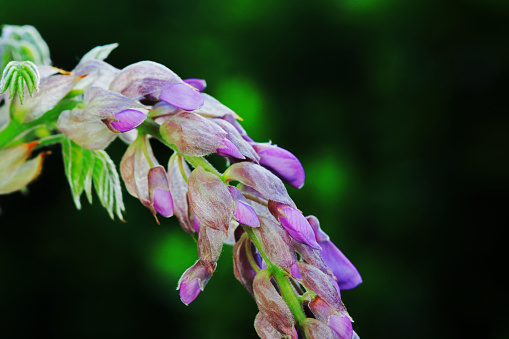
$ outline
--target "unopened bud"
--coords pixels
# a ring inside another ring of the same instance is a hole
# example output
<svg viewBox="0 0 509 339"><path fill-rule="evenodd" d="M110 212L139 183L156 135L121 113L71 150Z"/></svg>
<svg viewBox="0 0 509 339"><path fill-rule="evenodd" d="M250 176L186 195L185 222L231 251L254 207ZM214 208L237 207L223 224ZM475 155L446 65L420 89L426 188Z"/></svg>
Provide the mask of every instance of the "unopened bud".
<svg viewBox="0 0 509 339"><path fill-rule="evenodd" d="M199 229L198 246L198 254L201 261L209 263L210 265L214 265L218 260L222 250L223 245L223 241L225 234L221 231L213 229L209 227L202 227Z"/></svg>
<svg viewBox="0 0 509 339"><path fill-rule="evenodd" d="M305 178L305 172L299 160L293 154L286 150L275 145L258 143L253 145L253 147L260 157L260 164L267 168L285 182L297 188L301 188L304 184Z"/></svg>
<svg viewBox="0 0 509 339"><path fill-rule="evenodd" d="M316 319L311 318L307 318L301 322L301 326L304 332L305 338L314 339L340 339L338 335L327 325Z"/></svg>
<svg viewBox="0 0 509 339"><path fill-rule="evenodd" d="M291 240L287 232L284 231L280 226L269 219L262 217L260 217L261 226L257 228L252 228L256 236L261 243L263 252L264 252L272 263L292 273L293 277L300 278L298 267L295 266L296 258L294 250L291 244Z"/></svg>
<svg viewBox="0 0 509 339"><path fill-rule="evenodd" d="M320 245L316 242L315 235L311 226L307 220L300 211L293 207L288 205L276 202L271 200L268 206L271 213L281 224L285 230L289 233L292 238L300 242L308 245L315 249L321 249Z"/></svg>
<svg viewBox="0 0 509 339"><path fill-rule="evenodd" d="M227 186L228 190L230 193L235 204L235 208L234 217L239 223L252 227L259 227L260 223L259 219L256 213L250 205L246 198L242 194L236 187L232 186Z"/></svg>
<svg viewBox="0 0 509 339"><path fill-rule="evenodd" d="M291 206L296 206L289 196L284 185L281 180L268 170L259 165L249 162L242 162L231 165L225 172L224 175L227 181L235 180L240 182L245 185L249 186L261 194L267 200L273 200Z"/></svg>
<svg viewBox="0 0 509 339"><path fill-rule="evenodd" d="M202 226L209 227L227 233L234 209L234 204L230 194L226 186L216 175L206 171L201 167L197 167L191 174L188 182L189 186L189 190L188 194L190 206L193 212L198 218Z"/></svg>
<svg viewBox="0 0 509 339"><path fill-rule="evenodd" d="M284 335L289 335L293 337L295 333L294 326L294 318L288 306L276 290L271 281L271 274L269 270L260 271L255 278L253 284L253 289L256 302L260 311L267 321L279 332Z"/></svg>
<svg viewBox="0 0 509 339"><path fill-rule="evenodd" d="M211 266L207 263L198 260L195 264L185 271L179 280L177 289L178 289L180 294L181 300L185 305L189 305L198 295L203 290L210 279L215 269L215 265Z"/></svg>
<svg viewBox="0 0 509 339"><path fill-rule="evenodd" d="M298 265L303 278L303 284L305 288L312 291L332 307L338 311L343 309L344 307L334 281L331 277L324 273L314 266L299 261Z"/></svg>
<svg viewBox="0 0 509 339"><path fill-rule="evenodd" d="M173 200L169 188L166 172L162 166L155 166L149 170L148 175L148 182L150 199L153 207L158 213L167 218L172 216L174 211Z"/></svg>

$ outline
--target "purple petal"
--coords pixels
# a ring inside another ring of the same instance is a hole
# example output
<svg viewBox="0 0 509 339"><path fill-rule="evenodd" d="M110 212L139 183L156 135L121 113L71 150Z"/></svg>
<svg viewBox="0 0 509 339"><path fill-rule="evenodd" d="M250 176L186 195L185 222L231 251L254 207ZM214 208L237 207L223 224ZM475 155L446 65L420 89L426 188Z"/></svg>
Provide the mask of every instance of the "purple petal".
<svg viewBox="0 0 509 339"><path fill-rule="evenodd" d="M306 218L302 214L301 212L296 209L290 207L286 207L284 213L287 216L280 216L279 220L281 224L290 235L294 239L298 241L306 244L315 249L321 249L320 245L316 241L314 232Z"/></svg>
<svg viewBox="0 0 509 339"><path fill-rule="evenodd" d="M320 242L322 249L321 253L324 261L326 264L332 271L337 279L338 286L342 290L352 289L359 285L362 281L362 279L359 273L355 267L343 253L330 241Z"/></svg>
<svg viewBox="0 0 509 339"><path fill-rule="evenodd" d="M173 84L168 87L164 87L161 91L159 99L184 110L190 111L198 109L203 105L204 101L203 97L199 92L188 85L183 83L176 83L178 84Z"/></svg>
<svg viewBox="0 0 509 339"><path fill-rule="evenodd" d="M131 130L139 126L146 118L146 114L136 110L128 109L115 114L116 121L111 121L111 127L120 132L126 132Z"/></svg>
<svg viewBox="0 0 509 339"><path fill-rule="evenodd" d="M183 81L188 84L192 86L198 90L199 92L203 92L206 86L206 82L204 79L190 78L188 79L184 79Z"/></svg>
<svg viewBox="0 0 509 339"><path fill-rule="evenodd" d="M165 217L172 217L174 208L173 206L173 202L170 191L164 189L159 187L155 188L153 193L154 207L156 211L160 214Z"/></svg>
<svg viewBox="0 0 509 339"><path fill-rule="evenodd" d="M353 335L353 330L351 320L346 316L336 316L334 315L329 317L328 324L331 329L338 334L341 339L351 339Z"/></svg>
<svg viewBox="0 0 509 339"><path fill-rule="evenodd" d="M200 222L196 216L197 215L194 215L193 220L193 228L198 234L199 232L201 227L201 223Z"/></svg>
<svg viewBox="0 0 509 339"><path fill-rule="evenodd" d="M179 288L179 292L181 300L185 305L189 305L192 301L194 301L201 291L200 285L198 279L194 279L189 282L188 283L189 277L185 277L181 282Z"/></svg>
<svg viewBox="0 0 509 339"><path fill-rule="evenodd" d="M242 201L237 201L236 204L236 209L234 215L234 216L238 221L239 223L252 227L258 227L260 226L260 222L258 217L256 213L251 206L250 206Z"/></svg>
<svg viewBox="0 0 509 339"><path fill-rule="evenodd" d="M305 178L305 172L300 162L295 155L284 149L274 145L253 144L253 147L260 156L260 164L269 169L270 170L284 181L297 188L301 188L304 184Z"/></svg>
<svg viewBox="0 0 509 339"><path fill-rule="evenodd" d="M293 277L298 279L302 279L302 276L299 269L297 262L295 262L292 266L290 270L291 273Z"/></svg>
<svg viewBox="0 0 509 339"><path fill-rule="evenodd" d="M310 216L306 217L306 218L310 224L315 234L316 239L318 242L322 242L330 240L329 236L324 232L321 230L320 225L318 219L314 216Z"/></svg>
<svg viewBox="0 0 509 339"><path fill-rule="evenodd" d="M229 140L225 138L221 143L223 146L219 147L217 150L217 154L218 154L225 157L230 156L240 159L245 159L245 158L240 152L236 146Z"/></svg>

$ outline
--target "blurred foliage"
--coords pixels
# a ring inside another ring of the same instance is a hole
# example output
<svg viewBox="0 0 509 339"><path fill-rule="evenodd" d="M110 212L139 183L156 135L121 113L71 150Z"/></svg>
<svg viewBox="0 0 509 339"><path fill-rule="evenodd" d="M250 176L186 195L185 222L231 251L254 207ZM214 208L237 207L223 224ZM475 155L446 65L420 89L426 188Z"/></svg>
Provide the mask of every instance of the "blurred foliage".
<svg viewBox="0 0 509 339"><path fill-rule="evenodd" d="M116 42L120 44L107 61L120 68L140 60L153 60L166 65L183 77L202 77L208 81L207 91L245 118L244 127L258 141L272 141L298 155L307 171L307 184L300 190L288 189L302 212L318 216L324 229L360 270L365 282L354 290L341 292L361 338L436 338L467 337L508 338L509 331L502 320L508 317L502 278L505 242L499 230L507 224L508 124L506 92L509 75L509 2L492 0L436 1L364 0L324 0L312 1L268 0L125 1L118 3L90 0L86 2L57 0L13 2L0 0L0 24L33 24L49 44L54 65L70 70L91 47ZM131 338L254 338L255 303L233 276L231 248L226 246L213 278L196 301L187 307L180 302L176 288L179 275L197 258L194 240L182 231L173 217L158 226L141 203L126 194L126 223L110 221L98 203L75 210L58 150L46 159L41 177L29 187L26 195L18 193L0 197L0 264L1 338L21 338L31 336L86 338L108 336ZM117 141L107 150L118 163L126 146ZM153 145L163 164L169 156L163 147Z"/></svg>

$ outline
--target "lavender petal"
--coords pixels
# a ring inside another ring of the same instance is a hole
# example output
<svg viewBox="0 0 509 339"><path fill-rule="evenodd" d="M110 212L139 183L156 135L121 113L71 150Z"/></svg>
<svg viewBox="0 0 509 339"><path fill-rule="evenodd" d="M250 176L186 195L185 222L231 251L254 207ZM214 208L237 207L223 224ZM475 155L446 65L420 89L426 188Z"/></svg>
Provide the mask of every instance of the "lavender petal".
<svg viewBox="0 0 509 339"><path fill-rule="evenodd" d="M115 130L119 132L126 132L131 130L139 126L146 118L145 114L137 110L127 109L115 114L116 121L111 121L110 126Z"/></svg>
<svg viewBox="0 0 509 339"><path fill-rule="evenodd" d="M204 100L201 94L190 86L186 84L182 83L177 83L175 84L171 84L170 86L162 88L159 97L159 99L168 103L174 106L182 109L188 111L199 109L203 104Z"/></svg>

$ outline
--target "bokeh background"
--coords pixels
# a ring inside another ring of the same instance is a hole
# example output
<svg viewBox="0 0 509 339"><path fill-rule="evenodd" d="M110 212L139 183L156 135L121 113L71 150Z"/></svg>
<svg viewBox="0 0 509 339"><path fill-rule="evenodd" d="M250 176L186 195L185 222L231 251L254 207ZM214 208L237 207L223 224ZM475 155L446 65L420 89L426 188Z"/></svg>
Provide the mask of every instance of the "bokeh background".
<svg viewBox="0 0 509 339"><path fill-rule="evenodd" d="M292 0L157 0L110 2L102 0L0 1L0 24L34 24L50 47L54 64L69 71L91 47L114 42L121 43L107 61L119 68L143 59L163 63L183 77L206 78L209 92L242 116L248 133L257 141L272 141L299 156L307 172L307 182L301 190L288 189L302 212L318 216L324 229L361 272L365 283L341 294L361 338L509 338L507 322L506 255L508 144L509 2L492 0L445 1L441 0ZM216 272L204 291L188 308L180 302L176 286L181 273L197 259L195 244L172 217L158 226L147 209L125 191L127 223L112 221L97 202L76 211L64 173L59 148L54 148L40 176L25 195L18 193L0 197L0 338L89 338L100 337L147 338L256 338L252 323L256 313L256 303L234 278L230 247L225 247ZM107 150L118 163L125 147L119 140ZM163 164L169 156L165 148L155 146Z"/></svg>

